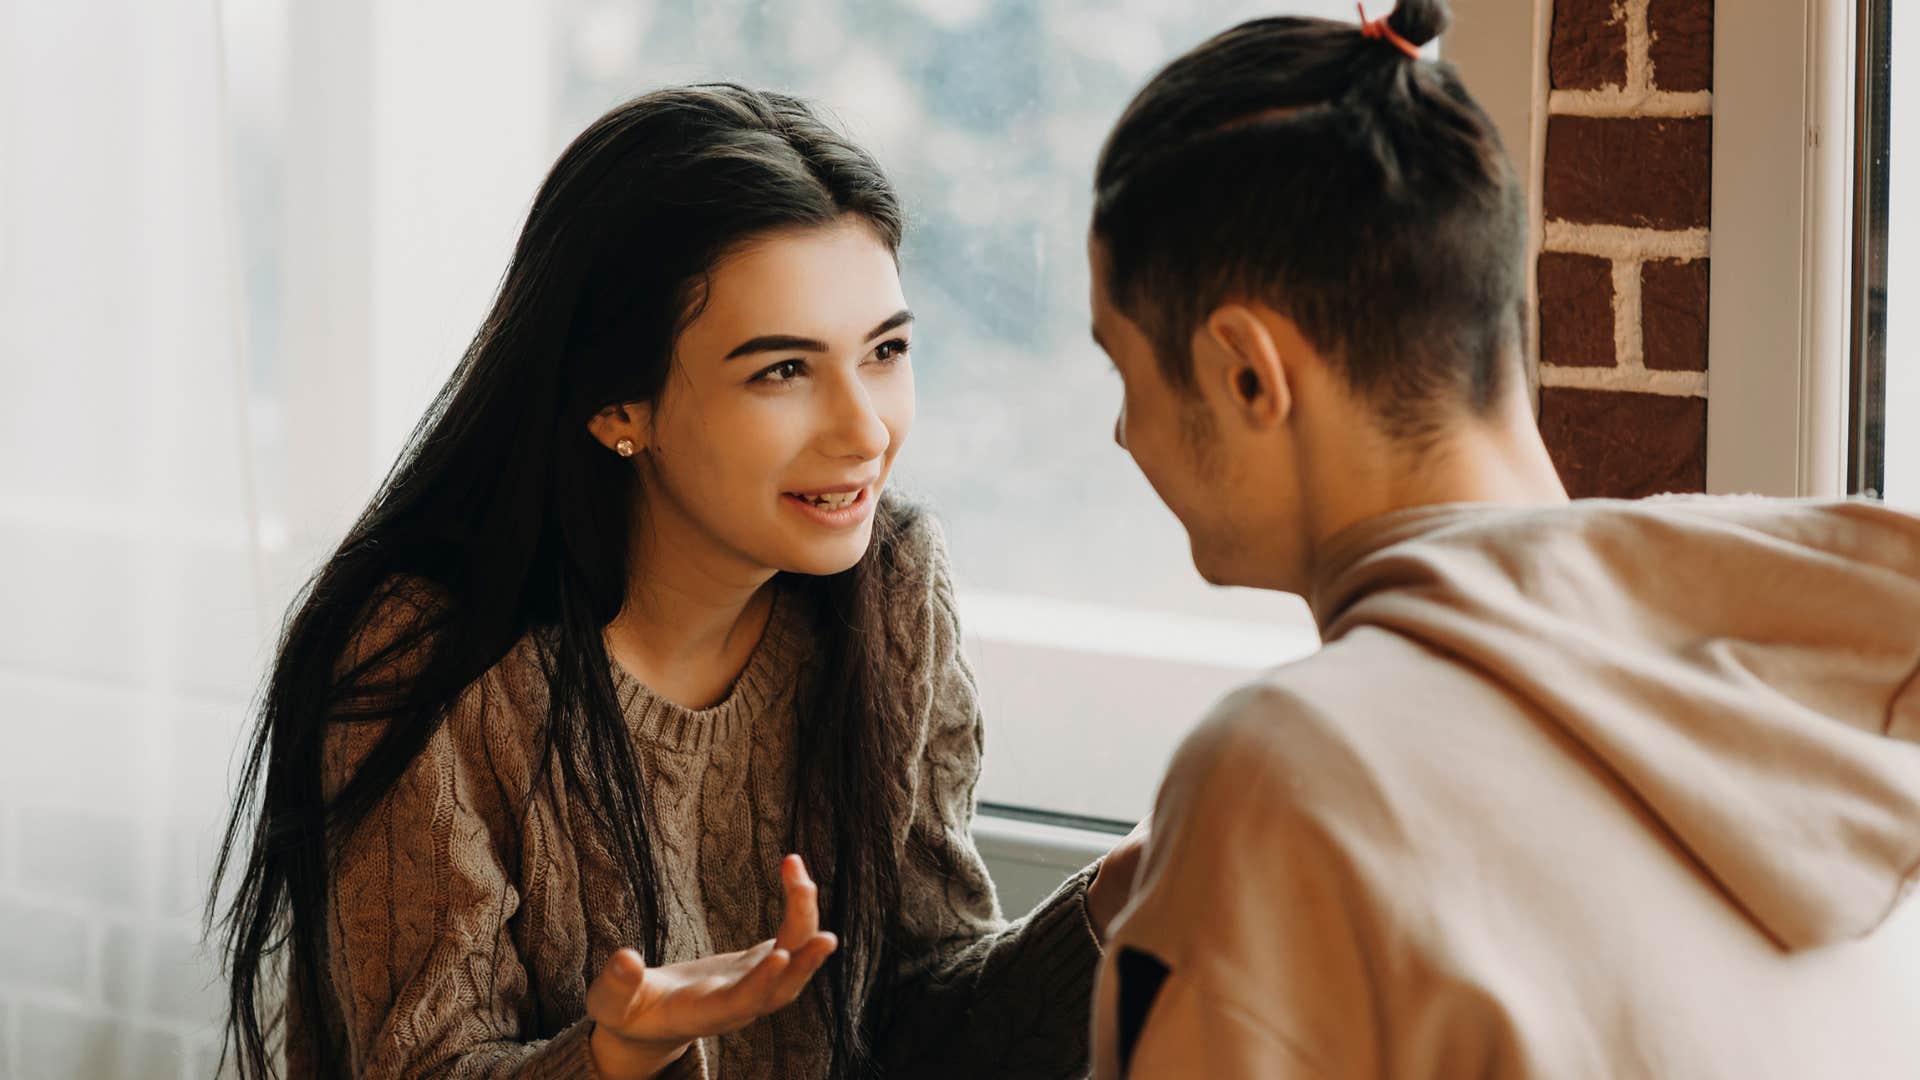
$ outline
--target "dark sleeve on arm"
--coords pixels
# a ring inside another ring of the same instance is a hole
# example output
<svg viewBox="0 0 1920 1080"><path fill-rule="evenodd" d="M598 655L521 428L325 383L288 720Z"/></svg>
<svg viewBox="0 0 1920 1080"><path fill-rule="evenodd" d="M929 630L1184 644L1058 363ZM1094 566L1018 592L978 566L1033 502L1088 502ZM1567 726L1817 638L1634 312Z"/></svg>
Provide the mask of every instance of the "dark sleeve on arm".
<svg viewBox="0 0 1920 1080"><path fill-rule="evenodd" d="M917 612L900 614L917 639L914 701L924 726L924 748L916 763L915 797L901 872L903 894L898 952L892 964L896 982L875 1047L890 1076L1046 1078L1083 1075L1087 1066L1091 992L1100 952L1084 902L1095 865L1076 873L1028 916L1010 923L1001 918L995 892L971 835L975 789L981 764L982 726L973 676L962 655L945 554L937 533L929 529L924 541L930 574Z"/></svg>

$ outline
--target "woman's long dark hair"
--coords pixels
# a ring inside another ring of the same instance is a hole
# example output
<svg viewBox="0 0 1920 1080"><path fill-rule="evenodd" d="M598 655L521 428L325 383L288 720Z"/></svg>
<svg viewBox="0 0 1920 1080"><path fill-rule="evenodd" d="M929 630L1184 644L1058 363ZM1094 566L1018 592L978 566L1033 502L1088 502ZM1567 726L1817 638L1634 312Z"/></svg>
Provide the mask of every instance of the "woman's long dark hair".
<svg viewBox="0 0 1920 1080"><path fill-rule="evenodd" d="M292 608L267 682L205 912L211 935L229 870L245 860L237 891L218 923L230 978L227 1046L247 1078L272 1076L279 980L298 1003L324 1001L329 863L341 840L382 800L446 716L449 705L529 631L538 629L550 692L547 752L574 803L588 807L624 871L651 940L634 944L663 955L662 904L639 768L614 691L602 633L628 596L629 535L641 489L634 469L589 437L587 419L609 404L655 400L666 385L675 339L703 302L708 272L726 252L771 230L829 224L855 214L897 253L904 222L898 200L876 162L792 97L723 84L658 91L622 105L592 125L561 156L536 196L493 308L377 494ZM885 1001L884 942L898 893L896 836L884 826L900 808L899 747L881 690L887 643L879 594L907 508L883 501L872 551L847 573L800 580L816 596L818 672L802 713L796 841L820 878L824 920L844 941L839 957L822 975L836 1075L873 1071L860 1016ZM385 728L345 787L328 799L320 770L329 726L369 721ZM396 586L428 598L415 617L384 629L374 655L358 656L372 613L392 610ZM324 1075L345 1074L342 1049L318 1038Z"/></svg>

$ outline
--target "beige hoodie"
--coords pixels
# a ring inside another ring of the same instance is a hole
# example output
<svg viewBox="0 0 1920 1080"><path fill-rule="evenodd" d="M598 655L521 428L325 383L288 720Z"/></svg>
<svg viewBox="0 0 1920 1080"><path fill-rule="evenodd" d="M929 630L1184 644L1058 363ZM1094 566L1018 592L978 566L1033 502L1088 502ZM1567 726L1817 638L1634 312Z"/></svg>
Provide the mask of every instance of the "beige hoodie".
<svg viewBox="0 0 1920 1080"><path fill-rule="evenodd" d="M1315 572L1311 601L1327 646L1229 696L1182 746L1164 783L1134 902L1116 925L1100 975L1095 1011L1096 1077L1920 1077L1920 901L1905 901L1920 855L1920 521L1872 504L1688 497L1543 508L1433 507L1383 516L1337 537Z"/></svg>

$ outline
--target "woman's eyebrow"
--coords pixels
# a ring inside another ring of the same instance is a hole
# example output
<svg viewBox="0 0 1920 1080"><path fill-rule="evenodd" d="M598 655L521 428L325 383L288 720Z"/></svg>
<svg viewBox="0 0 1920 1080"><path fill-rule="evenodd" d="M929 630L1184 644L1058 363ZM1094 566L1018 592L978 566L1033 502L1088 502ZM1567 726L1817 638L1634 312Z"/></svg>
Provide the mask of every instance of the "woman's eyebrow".
<svg viewBox="0 0 1920 1080"><path fill-rule="evenodd" d="M875 338L913 322L915 317L908 309L902 309L894 314L870 331L865 339L870 341Z"/></svg>
<svg viewBox="0 0 1920 1080"><path fill-rule="evenodd" d="M800 352L823 353L829 351L829 346L820 340L790 335L762 335L744 342L727 354L726 360L764 352ZM864 340L871 340L914 321L914 315L907 309L902 309L871 330Z"/></svg>

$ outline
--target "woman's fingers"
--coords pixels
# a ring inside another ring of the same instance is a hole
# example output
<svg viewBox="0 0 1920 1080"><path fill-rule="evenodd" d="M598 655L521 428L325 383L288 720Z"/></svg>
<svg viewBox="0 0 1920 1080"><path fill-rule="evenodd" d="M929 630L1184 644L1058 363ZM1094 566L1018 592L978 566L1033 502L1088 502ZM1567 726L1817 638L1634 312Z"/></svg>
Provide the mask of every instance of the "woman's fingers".
<svg viewBox="0 0 1920 1080"><path fill-rule="evenodd" d="M776 947L791 953L797 952L819 933L818 890L799 855L789 855L782 861L781 874L785 899L785 908L782 924L776 938Z"/></svg>
<svg viewBox="0 0 1920 1080"><path fill-rule="evenodd" d="M818 889L800 857L793 854L781 862L781 876L786 907L776 937L741 952L670 965L650 973L636 950L622 949L611 957L588 991L588 1012L598 1022L632 1037L653 1038L667 1032L692 1038L734 1030L793 1002L838 946L837 936L819 930Z"/></svg>
<svg viewBox="0 0 1920 1080"><path fill-rule="evenodd" d="M837 938L831 933L814 933L793 953L768 940L741 952L648 970L634 950L621 950L610 958L588 991L587 1012L598 1023L623 1038L660 1046L735 1031L792 1003L838 946Z"/></svg>
<svg viewBox="0 0 1920 1080"><path fill-rule="evenodd" d="M639 997L646 974L645 962L634 949L620 949L607 961L589 989L586 1002L589 1015L598 1023L622 1029L627 1023L633 1006Z"/></svg>
<svg viewBox="0 0 1920 1080"><path fill-rule="evenodd" d="M795 953L792 960L772 991L769 1012L782 1008L796 999L813 976L838 947L837 937L831 933L818 933Z"/></svg>
<svg viewBox="0 0 1920 1080"><path fill-rule="evenodd" d="M739 979L716 994L717 1003L721 1009L735 1017L735 1026L743 1026L769 1011L768 1004L786 972L792 967L792 954L782 948L775 947L770 949Z"/></svg>

